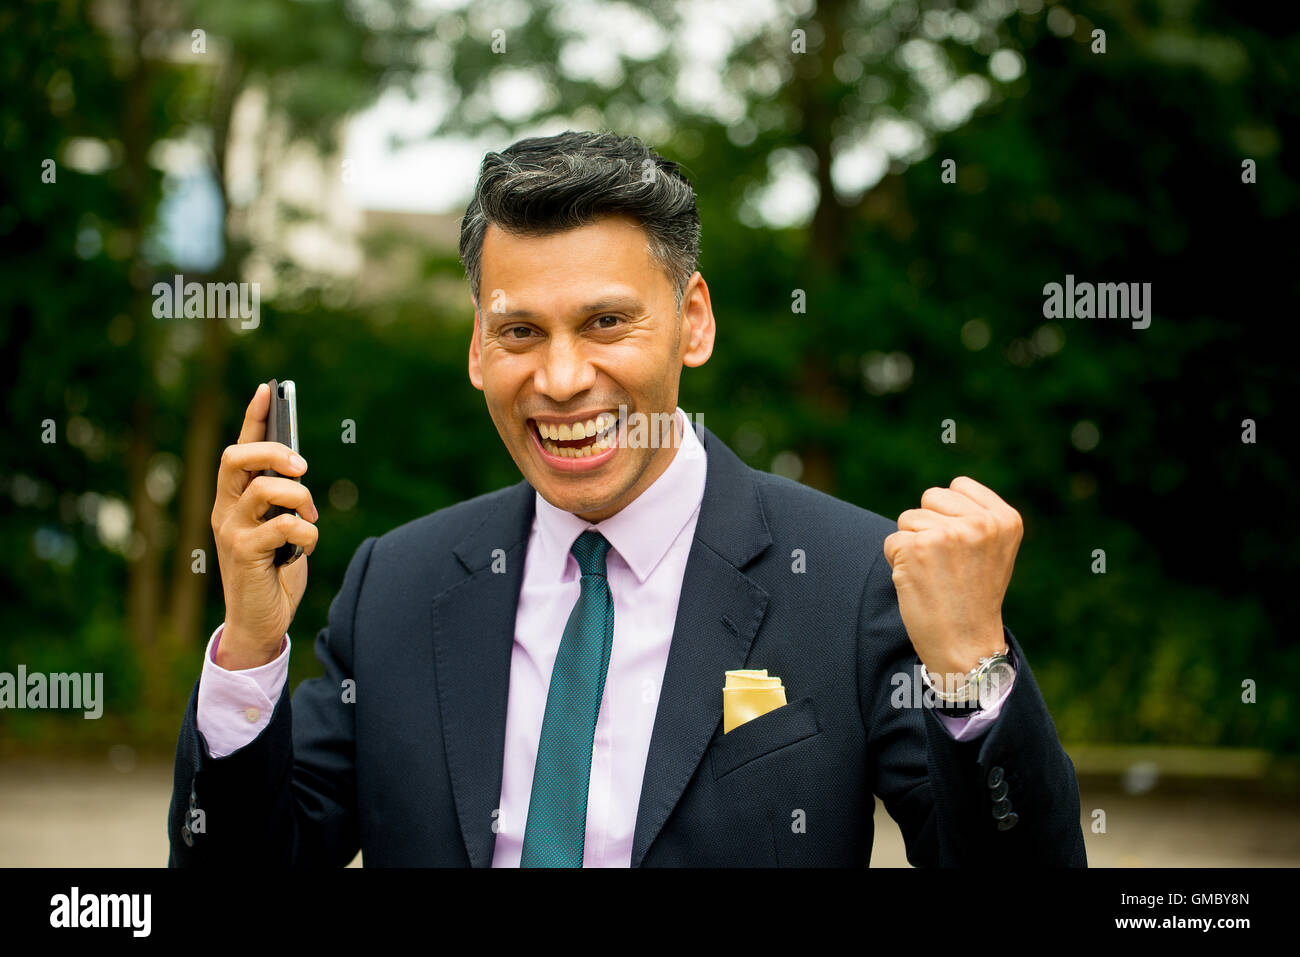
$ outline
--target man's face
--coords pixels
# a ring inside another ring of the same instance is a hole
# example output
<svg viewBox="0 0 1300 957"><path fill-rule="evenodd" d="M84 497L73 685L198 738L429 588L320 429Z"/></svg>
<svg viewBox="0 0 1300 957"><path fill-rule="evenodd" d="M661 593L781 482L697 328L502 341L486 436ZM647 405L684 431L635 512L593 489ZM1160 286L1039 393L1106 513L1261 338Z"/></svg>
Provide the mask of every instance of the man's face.
<svg viewBox="0 0 1300 957"><path fill-rule="evenodd" d="M479 303L469 357L470 381L484 392L488 410L505 445L525 478L549 503L595 523L621 510L663 473L675 452L675 446L634 447L620 439L620 406L630 415L672 414L676 409L681 366L702 364L712 350L713 320L706 287L698 272L691 278L679 313L670 280L647 252L647 233L627 217L606 217L586 226L545 236L518 236L490 224L483 239Z"/></svg>

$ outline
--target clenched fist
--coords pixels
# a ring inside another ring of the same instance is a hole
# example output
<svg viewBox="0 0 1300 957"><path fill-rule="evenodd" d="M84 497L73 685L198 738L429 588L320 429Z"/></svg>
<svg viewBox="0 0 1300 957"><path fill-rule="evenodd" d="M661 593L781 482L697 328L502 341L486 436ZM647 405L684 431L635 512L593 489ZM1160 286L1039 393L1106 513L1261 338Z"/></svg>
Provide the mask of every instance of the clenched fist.
<svg viewBox="0 0 1300 957"><path fill-rule="evenodd" d="M283 443L264 441L270 400L269 386L261 384L248 405L238 443L227 447L221 456L212 520L226 606L225 625L217 653L217 663L228 670L241 670L266 664L278 656L280 644L304 593L307 580L307 559L319 537L314 523L319 516L306 486L291 479L257 474L264 469L273 469L283 475L302 475L308 464ZM286 565L274 566L274 550L287 542L303 546L304 558ZM263 520L270 505L280 505L298 511Z"/></svg>
<svg viewBox="0 0 1300 957"><path fill-rule="evenodd" d="M906 510L898 518L898 530L884 540L883 551L891 566L901 617L919 658L940 686L950 691L960 684L958 677L976 666L980 658L997 653L1005 647L1001 609L1023 532L1021 516L995 493L969 477L957 477L948 488L930 488L922 495L920 508Z"/></svg>

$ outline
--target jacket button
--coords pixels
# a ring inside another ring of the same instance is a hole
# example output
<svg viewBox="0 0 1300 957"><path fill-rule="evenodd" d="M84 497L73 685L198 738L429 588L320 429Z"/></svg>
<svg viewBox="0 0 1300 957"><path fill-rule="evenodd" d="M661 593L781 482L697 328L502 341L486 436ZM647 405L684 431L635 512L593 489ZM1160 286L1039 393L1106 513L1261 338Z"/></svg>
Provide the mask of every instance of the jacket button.
<svg viewBox="0 0 1300 957"><path fill-rule="evenodd" d="M998 827L999 831L1005 831L1015 826L1019 818L1015 812L1011 812L1005 817L998 821Z"/></svg>
<svg viewBox="0 0 1300 957"><path fill-rule="evenodd" d="M988 776L987 783L990 788L995 788L1004 780L1004 770L999 766L995 766L991 770Z"/></svg>
<svg viewBox="0 0 1300 957"><path fill-rule="evenodd" d="M187 846L192 847L193 843L193 836L190 828L187 824L182 827L181 835L184 842Z"/></svg>
<svg viewBox="0 0 1300 957"><path fill-rule="evenodd" d="M189 809L192 813L197 807L197 799L196 794L192 789L189 799Z"/></svg>
<svg viewBox="0 0 1300 957"><path fill-rule="evenodd" d="M1003 798L995 803L992 808L992 814L995 819L1000 821L1006 818L1011 811L1012 806L1009 800Z"/></svg>
<svg viewBox="0 0 1300 957"><path fill-rule="evenodd" d="M1007 796L1009 788L1008 784L1004 778L992 791L991 796L994 801L999 801Z"/></svg>

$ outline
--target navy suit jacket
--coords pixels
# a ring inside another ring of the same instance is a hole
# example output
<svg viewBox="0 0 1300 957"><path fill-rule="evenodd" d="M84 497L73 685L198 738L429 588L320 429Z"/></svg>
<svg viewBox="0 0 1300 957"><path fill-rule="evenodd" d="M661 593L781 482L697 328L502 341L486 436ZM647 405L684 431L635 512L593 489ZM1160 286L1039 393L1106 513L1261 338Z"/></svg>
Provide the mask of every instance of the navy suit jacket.
<svg viewBox="0 0 1300 957"><path fill-rule="evenodd" d="M645 770L635 829L631 866L865 866L871 858L874 798L879 795L904 835L908 860L916 866L1086 866L1076 777L1019 644L1006 633L1019 665L1014 686L993 726L972 742L955 742L928 707L897 707L896 674L911 682L918 660L902 624L882 543L896 523L794 482L752 469L703 426L696 426L707 455L706 487L685 574ZM196 726L197 682L180 729L168 826L172 866L266 863L275 866L346 865L360 848L366 866L491 866L501 782L514 621L534 506L533 487L524 482L443 509L360 544L314 646L325 673L280 696L268 726L252 742L227 757L213 758ZM721 691L726 670L763 667L782 679L789 703L723 734ZM796 573L793 550L803 549L806 569ZM346 680L355 681L355 703L343 699Z"/></svg>

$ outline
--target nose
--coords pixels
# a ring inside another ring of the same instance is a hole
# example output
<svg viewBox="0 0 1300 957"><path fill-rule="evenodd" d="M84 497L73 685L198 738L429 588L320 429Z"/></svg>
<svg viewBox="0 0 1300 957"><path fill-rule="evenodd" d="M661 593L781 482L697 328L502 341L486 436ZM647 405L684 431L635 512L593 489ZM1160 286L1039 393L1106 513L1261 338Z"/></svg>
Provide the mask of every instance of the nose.
<svg viewBox="0 0 1300 957"><path fill-rule="evenodd" d="M573 337L554 336L547 344L543 360L535 372L534 383L536 391L558 403L566 402L573 397L594 387L596 380L596 370L585 353L581 342Z"/></svg>

